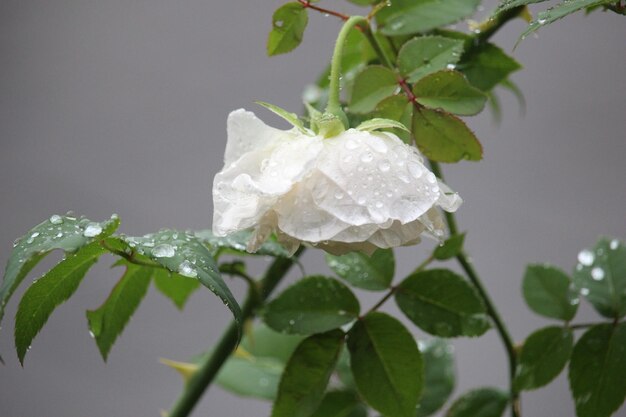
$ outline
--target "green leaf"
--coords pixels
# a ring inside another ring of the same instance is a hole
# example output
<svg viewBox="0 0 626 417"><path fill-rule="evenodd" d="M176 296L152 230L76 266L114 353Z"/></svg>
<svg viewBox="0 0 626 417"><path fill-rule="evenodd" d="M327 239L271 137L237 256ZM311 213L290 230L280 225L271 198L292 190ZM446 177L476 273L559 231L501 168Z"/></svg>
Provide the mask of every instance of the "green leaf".
<svg viewBox="0 0 626 417"><path fill-rule="evenodd" d="M215 236L210 230L203 230L194 232L195 237L199 239L203 243L208 246L211 253L215 258L224 253L239 255L258 255L280 257L289 257L288 251L273 238L266 240L256 252L252 254L246 251L247 244L252 235L251 231L246 230L234 233L224 237Z"/></svg>
<svg viewBox="0 0 626 417"><path fill-rule="evenodd" d="M398 136L403 141L408 144L412 143L412 138L410 130L413 115L413 105L404 94L399 94L387 98L378 103L374 114L378 117L388 119L395 120L401 123L409 129L408 133L405 129L390 129L390 131Z"/></svg>
<svg viewBox="0 0 626 417"><path fill-rule="evenodd" d="M414 323L423 330L431 334L442 337L471 336L479 336L486 332L490 326L483 303L472 286L454 272L444 269L433 269L412 274L399 285L395 298L400 310Z"/></svg>
<svg viewBox="0 0 626 417"><path fill-rule="evenodd" d="M463 51L464 41L438 36L427 36L414 38L403 45L398 54L397 64L400 71L407 80L412 83L431 73L446 69L453 69L458 62Z"/></svg>
<svg viewBox="0 0 626 417"><path fill-rule="evenodd" d="M457 162L463 159L474 161L482 160L482 146L476 137L463 121L453 115L440 111L428 109L420 109L414 113L413 122L413 133L418 147L427 158L441 162Z"/></svg>
<svg viewBox="0 0 626 417"><path fill-rule="evenodd" d="M446 415L446 417L500 417L502 416L509 401L508 393L494 388L481 388L468 392L455 401Z"/></svg>
<svg viewBox="0 0 626 417"><path fill-rule="evenodd" d="M302 337L281 334L274 331L259 322L251 332L246 334L236 352L226 362L218 374L216 382L223 388L239 395L274 400L276 396L280 379L287 361L294 351L298 344L302 341Z"/></svg>
<svg viewBox="0 0 626 417"><path fill-rule="evenodd" d="M358 400L356 393L348 391L329 391L324 397L318 408L310 417L367 417L367 413L365 408Z"/></svg>
<svg viewBox="0 0 626 417"><path fill-rule="evenodd" d="M549 383L559 375L569 360L572 352L573 344L573 336L572 331L566 328L554 326L541 329L531 334L524 343L519 356L519 360L515 380L515 386L517 390L529 390L539 388Z"/></svg>
<svg viewBox="0 0 626 417"><path fill-rule="evenodd" d="M78 219L72 216L65 216L53 215L49 219L34 227L23 237L17 240L7 263L3 283L0 289L0 322L4 314L5 307L13 293L31 270L52 250L60 249L66 252L74 252L97 239L103 238L113 233L119 226L119 219L117 215L113 215L110 220L96 223L84 218Z"/></svg>
<svg viewBox="0 0 626 417"><path fill-rule="evenodd" d="M222 367L216 379L216 383L221 387L226 390L241 396L272 400L276 397L281 376L284 370L284 363L272 358L260 357L240 357L236 356L229 359Z"/></svg>
<svg viewBox="0 0 626 417"><path fill-rule="evenodd" d="M356 127L356 130L365 131L373 131L385 129L399 129L410 133L410 130L403 124L397 121L388 119L380 118L375 118L364 121Z"/></svg>
<svg viewBox="0 0 626 417"><path fill-rule="evenodd" d="M305 128L303 123L295 113L288 112L288 111L277 106L266 102L260 101L255 101L255 103L259 105L264 107L285 120L293 126L297 128L302 133L310 135L312 133Z"/></svg>
<svg viewBox="0 0 626 417"><path fill-rule="evenodd" d="M480 0L448 0L444 1L436 0L394 0L389 7L384 8L378 13L377 18L382 27L381 32L386 35L391 36L403 35L424 32L453 23L466 17L472 15L480 2Z"/></svg>
<svg viewBox="0 0 626 417"><path fill-rule="evenodd" d="M368 113L374 110L378 104L384 99L394 94L398 88L398 81L395 74L388 68L381 66L369 66L359 73L356 77L349 105L349 110L354 113Z"/></svg>
<svg viewBox="0 0 626 417"><path fill-rule="evenodd" d="M131 249L143 256L145 256L171 272L177 273L190 279L196 279L220 298L233 314L236 321L241 325L242 317L240 307L227 286L222 279L215 260L199 238L190 233L171 230L162 230L157 233L149 234L142 237L124 237L125 241Z"/></svg>
<svg viewBox="0 0 626 417"><path fill-rule="evenodd" d="M519 6L523 6L537 3L544 2L547 0L502 0L492 14L492 18L498 14L502 12Z"/></svg>
<svg viewBox="0 0 626 417"><path fill-rule="evenodd" d="M626 394L626 379L624 375L626 368L626 324L622 323L616 326L609 324L597 325L588 330L575 345L569 367L569 376L570 386L576 405L576 413L578 417L608 417L618 409L624 401Z"/></svg>
<svg viewBox="0 0 626 417"><path fill-rule="evenodd" d="M520 41L524 39L530 34L536 31L540 28L548 25L570 14L598 5L607 4L611 3L611 1L605 0L567 0L545 11L539 13L536 19L530 23L526 31L524 31L520 37Z"/></svg>
<svg viewBox="0 0 626 417"><path fill-rule="evenodd" d="M301 334L305 335L323 332L337 328L352 321L358 316L360 309L359 302L349 289L337 280L321 276L312 276L300 280L289 287L267 305L263 313L263 320L272 328L277 331L293 334Z"/></svg>
<svg viewBox="0 0 626 417"><path fill-rule="evenodd" d="M546 317L569 321L575 316L579 303L579 299L575 291L572 287L571 280L568 275L556 267L548 265L529 265L526 270L523 281L523 292L524 298L531 310L538 314Z"/></svg>
<svg viewBox="0 0 626 417"><path fill-rule="evenodd" d="M593 306L601 315L609 318L624 317L626 313L626 247L623 242L613 239L602 238L592 250L583 250L578 255L578 263L573 274L573 281L580 292Z"/></svg>
<svg viewBox="0 0 626 417"><path fill-rule="evenodd" d="M457 234L452 236L448 239L440 246L435 249L433 255L435 259L441 260L445 260L453 258L462 253L465 236L465 232L461 234Z"/></svg>
<svg viewBox="0 0 626 417"><path fill-rule="evenodd" d="M299 2L290 2L278 8L274 13L272 19L273 26L267 41L267 54L270 56L287 53L293 50L301 43L305 29L308 23L308 15L306 10Z"/></svg>
<svg viewBox="0 0 626 417"><path fill-rule="evenodd" d="M484 108L486 100L486 96L479 90L471 86L461 73L454 71L440 71L431 74L419 80L413 87L413 92L418 102L427 107L443 110L460 115L474 115L480 112Z"/></svg>
<svg viewBox="0 0 626 417"><path fill-rule="evenodd" d="M155 286L163 295L170 299L179 310L182 310L191 294L197 290L200 285L199 281L188 278L164 269L156 269L154 272L153 278Z"/></svg>
<svg viewBox="0 0 626 417"><path fill-rule="evenodd" d="M419 402L417 410L417 417L426 417L432 415L444 405L452 393L455 385L455 381L454 350L451 344L441 339L432 339L428 341L419 343L419 347L423 357L424 367L424 390Z"/></svg>
<svg viewBox="0 0 626 417"><path fill-rule="evenodd" d="M15 343L19 361L23 364L24 358L34 338L45 324L55 308L70 298L74 293L90 268L106 250L96 241L82 248L59 263L29 287L20 301L15 320Z"/></svg>
<svg viewBox="0 0 626 417"><path fill-rule="evenodd" d="M423 387L423 361L415 340L405 327L397 320L386 314L378 312L371 312L356 323L348 334L348 347L351 359L351 367L359 392L367 403L373 408L383 414L396 417L414 417L419 396Z"/></svg>
<svg viewBox="0 0 626 417"><path fill-rule="evenodd" d="M322 401L327 384L334 369L344 343L345 335L341 330L337 329L329 332L311 336L301 342L298 346L287 364L279 386L278 394L272 410L271 417L308 417L315 411Z"/></svg>
<svg viewBox="0 0 626 417"><path fill-rule="evenodd" d="M153 268L138 266L125 261L117 263L126 267L126 271L112 291L106 301L96 310L89 310L86 314L90 331L94 338L104 360L106 361L111 348L136 310L147 291L150 283Z"/></svg>
<svg viewBox="0 0 626 417"><path fill-rule="evenodd" d="M487 92L500 83L508 78L510 74L522 68L520 64L496 46L490 43L486 43L477 47L472 48L470 52L465 55L459 64L457 69L464 73L471 84L483 91Z"/></svg>
<svg viewBox="0 0 626 417"><path fill-rule="evenodd" d="M379 249L369 256L360 252L353 252L340 256L326 255L326 261L329 267L340 277L348 282L355 287L368 290L376 291L380 291L388 289L393 279L395 268L395 261L392 249Z"/></svg>

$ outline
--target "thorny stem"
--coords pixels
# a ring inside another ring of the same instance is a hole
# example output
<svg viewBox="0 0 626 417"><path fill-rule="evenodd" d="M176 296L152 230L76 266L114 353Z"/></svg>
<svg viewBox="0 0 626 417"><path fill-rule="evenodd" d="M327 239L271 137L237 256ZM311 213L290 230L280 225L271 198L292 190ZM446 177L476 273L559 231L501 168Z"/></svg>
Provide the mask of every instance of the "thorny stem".
<svg viewBox="0 0 626 417"><path fill-rule="evenodd" d="M233 321L228 327L215 347L212 354L207 357L200 365L198 369L192 376L186 385L182 394L168 415L168 417L188 417L191 412L224 363L235 349L239 340L239 324ZM292 259L284 258L278 258L270 265L260 283L259 296L255 295L252 288L242 306L242 318L244 322L253 317L256 311L274 290L290 269L294 262L304 250L300 249Z"/></svg>
<svg viewBox="0 0 626 417"><path fill-rule="evenodd" d="M466 255L462 252L456 258L470 281L479 293L486 307L488 313L495 325L507 353L509 364L509 368L511 403L511 412L513 417L521 417L519 394L513 386L517 365L517 353L511 336L481 280ZM507 22L516 17L522 12L524 7L520 6L506 11L494 17L486 29L474 35L473 47L477 47L484 43ZM419 112L420 108L406 80L399 78L399 85ZM446 212L445 216L449 231L452 236L458 234L458 228L454 214ZM431 167L435 175L443 180L443 174L437 162L431 160ZM379 53L380 59L386 66L395 71L397 70L389 61L385 55ZM373 47L378 53L381 49L375 37L368 37ZM395 286L375 307L383 304L395 291Z"/></svg>

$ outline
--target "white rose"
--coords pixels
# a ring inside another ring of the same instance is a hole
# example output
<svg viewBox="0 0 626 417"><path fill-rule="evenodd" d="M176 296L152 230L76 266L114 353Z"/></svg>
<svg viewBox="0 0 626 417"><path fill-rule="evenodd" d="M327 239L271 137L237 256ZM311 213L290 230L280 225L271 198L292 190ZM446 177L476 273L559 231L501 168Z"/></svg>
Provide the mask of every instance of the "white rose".
<svg viewBox="0 0 626 417"><path fill-rule="evenodd" d="M340 254L355 250L371 253L378 248L387 248L418 243L423 233L441 240L445 232L443 219L437 207L453 213L463 201L425 167L422 157L415 148L405 144L395 134L351 129L330 138L325 138L310 131L295 128L285 131L267 126L252 113L239 108L229 115L224 169L215 176L213 188L214 210L213 233L220 236L247 229L254 231L247 250L254 252L273 232L292 253L303 243L314 245L334 254Z"/></svg>

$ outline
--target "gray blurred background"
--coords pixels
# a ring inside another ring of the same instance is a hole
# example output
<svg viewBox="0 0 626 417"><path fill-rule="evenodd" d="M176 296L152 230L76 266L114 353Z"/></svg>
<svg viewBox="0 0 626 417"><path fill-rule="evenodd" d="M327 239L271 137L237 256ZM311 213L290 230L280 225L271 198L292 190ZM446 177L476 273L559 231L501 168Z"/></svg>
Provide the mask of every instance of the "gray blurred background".
<svg viewBox="0 0 626 417"><path fill-rule="evenodd" d="M266 120L277 121L251 102L260 99L299 112L301 91L326 65L340 21L312 13L303 44L295 53L270 59L263 52L273 10L284 1L48 0L2 0L0 6L0 262L7 262L12 240L52 214L72 210L98 221L117 211L123 220L122 232L138 235L164 228L209 228L211 223L211 181L222 165L227 114L240 106L255 110ZM526 68L513 77L527 96L528 110L523 117L512 95L503 92L504 120L498 127L488 111L468 121L485 146L484 162L464 163L446 168L448 182L466 201L459 213L460 228L471 230L466 245L515 338L520 341L535 328L549 324L526 309L520 294L521 277L527 262L551 262L571 272L578 251L603 234L626 237L625 49L626 20L610 13L595 13L588 17L576 15L541 30L538 38L529 37L513 53ZM227 310L209 291L196 292L182 314L152 289L104 364L87 330L84 310L100 305L120 274L109 269L111 259L103 259L69 302L58 309L35 342L22 369L18 364L12 345L13 318L18 297L11 302L0 337L0 352L8 363L0 368L0 415L4 417L156 416L173 403L183 386L177 374L157 362L159 357L183 360L211 346L230 318ZM478 340L456 340L459 377L456 395L472 386L506 385L506 358L494 330ZM573 405L564 375L547 388L523 396L525 416L573 416ZM214 387L205 397L195 415L221 417L268 416L269 403L241 399ZM399 277L408 272L433 246L429 243L398 251ZM509 53L525 23L516 20L494 38ZM304 261L307 271L327 272L321 252L308 251ZM584 304L576 321L597 320L597 316ZM345 11L354 10L343 1L324 1L323 5ZM237 297L243 296L242 285L233 283ZM364 298L364 306L370 305L377 296Z"/></svg>

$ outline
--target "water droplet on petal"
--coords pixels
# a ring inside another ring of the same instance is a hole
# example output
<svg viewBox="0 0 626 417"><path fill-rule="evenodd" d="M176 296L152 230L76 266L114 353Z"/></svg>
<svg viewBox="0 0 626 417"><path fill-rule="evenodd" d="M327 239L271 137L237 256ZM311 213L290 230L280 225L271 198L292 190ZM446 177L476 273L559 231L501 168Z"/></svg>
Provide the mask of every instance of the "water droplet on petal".
<svg viewBox="0 0 626 417"><path fill-rule="evenodd" d="M433 184L436 182L436 176L431 172L429 172L426 177L427 181Z"/></svg>
<svg viewBox="0 0 626 417"><path fill-rule="evenodd" d="M359 143L353 139L348 139L344 145L346 149L351 150L357 149L359 147Z"/></svg>
<svg viewBox="0 0 626 417"><path fill-rule="evenodd" d="M365 152L361 155L360 160L365 163L371 162L373 160L373 156L371 152L367 151L368 152Z"/></svg>
<svg viewBox="0 0 626 417"><path fill-rule="evenodd" d="M407 166L408 169L410 174L416 179L420 178L422 176L423 172L422 168L416 163L414 162L410 162Z"/></svg>
<svg viewBox="0 0 626 417"><path fill-rule="evenodd" d="M388 161L381 161L378 166L378 169L382 172L387 172L389 171L391 166L390 165Z"/></svg>

